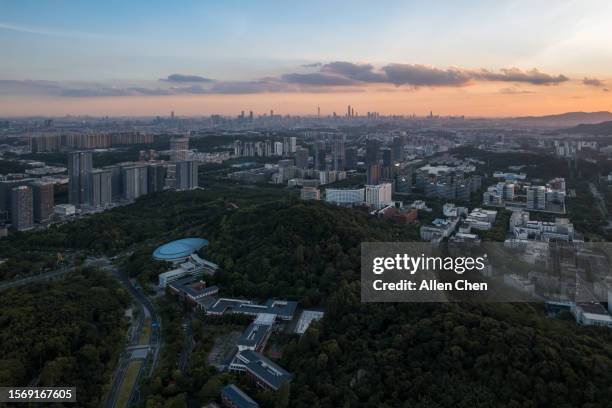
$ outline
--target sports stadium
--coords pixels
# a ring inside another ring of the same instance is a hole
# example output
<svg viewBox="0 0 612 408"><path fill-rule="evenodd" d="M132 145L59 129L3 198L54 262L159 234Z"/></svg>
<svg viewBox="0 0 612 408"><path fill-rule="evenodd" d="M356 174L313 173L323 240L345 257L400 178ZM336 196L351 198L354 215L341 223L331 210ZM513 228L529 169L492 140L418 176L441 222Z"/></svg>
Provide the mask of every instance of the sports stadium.
<svg viewBox="0 0 612 408"><path fill-rule="evenodd" d="M153 253L153 258L156 260L178 263L187 260L191 255L209 244L207 240L195 237L190 237L169 242L158 247Z"/></svg>

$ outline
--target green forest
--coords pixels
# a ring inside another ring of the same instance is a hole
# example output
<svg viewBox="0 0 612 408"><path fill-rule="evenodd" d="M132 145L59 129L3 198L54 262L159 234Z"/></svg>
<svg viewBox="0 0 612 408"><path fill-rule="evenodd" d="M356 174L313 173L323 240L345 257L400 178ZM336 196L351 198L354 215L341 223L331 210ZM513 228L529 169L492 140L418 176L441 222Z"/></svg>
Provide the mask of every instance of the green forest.
<svg viewBox="0 0 612 408"><path fill-rule="evenodd" d="M39 283L3 292L0 297L0 386L76 386L79 406L88 407L100 407L120 350L124 341L127 324L123 316L130 298L114 279L93 269L83 269L70 275L70 279L46 283Z"/></svg>
<svg viewBox="0 0 612 408"><path fill-rule="evenodd" d="M148 408L194 406L217 398L221 386L236 381L265 407L605 407L612 392L612 335L608 330L579 327L574 322L548 317L539 305L497 304L363 304L360 299L360 243L366 241L408 241L418 239L417 226L399 226L356 210L340 208L319 202L302 202L280 189L209 184L207 189L182 193L150 195L131 205L37 233L20 234L0 244L0 254L12 251L75 251L123 255L123 271L143 282L154 282L164 266L151 260L151 252L157 245L179 237L200 236L212 242L202 255L222 265L219 273L208 283L219 285L224 296L275 297L299 300L304 307L324 307L327 316L301 337L289 336L280 363L296 375L290 387L277 394L259 392L241 378L217 372L205 362L215 337L227 328L246 324L240 321L218 322L197 317L194 329L194 358L186 373L179 372L174 365L184 339L181 328L182 310L174 302L161 301L165 347L153 378L142 386L146 396L141 405ZM95 406L108 380L108 371L124 332L121 313L128 303L124 292L109 279L86 270L68 280L2 293L0 317L3 384L12 376L27 382L40 371L42 383L80 381L93 388L83 406ZM95 372L79 362L96 365ZM38 324L44 312L47 321ZM22 338L8 333L25 333Z"/></svg>

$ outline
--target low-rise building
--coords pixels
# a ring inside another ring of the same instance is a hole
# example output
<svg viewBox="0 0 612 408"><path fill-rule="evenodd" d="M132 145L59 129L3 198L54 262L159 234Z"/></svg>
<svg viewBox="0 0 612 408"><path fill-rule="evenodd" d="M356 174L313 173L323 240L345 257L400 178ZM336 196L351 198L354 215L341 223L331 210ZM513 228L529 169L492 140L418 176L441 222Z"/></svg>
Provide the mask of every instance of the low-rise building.
<svg viewBox="0 0 612 408"><path fill-rule="evenodd" d="M292 374L288 372L277 364L261 354L251 350L246 350L237 352L230 365L230 371L244 373L258 386L264 389L276 391L286 382L290 382L292 378Z"/></svg>
<svg viewBox="0 0 612 408"><path fill-rule="evenodd" d="M300 192L300 198L303 200L320 200L320 191L318 188L314 187L302 187L301 191Z"/></svg>
<svg viewBox="0 0 612 408"><path fill-rule="evenodd" d="M256 402L234 384L231 384L224 387L221 392L221 399L225 407L230 408L259 408L259 404Z"/></svg>
<svg viewBox="0 0 612 408"><path fill-rule="evenodd" d="M612 328L612 317L600 303L577 303L572 306L571 311L575 318L577 323L586 326L600 326Z"/></svg>

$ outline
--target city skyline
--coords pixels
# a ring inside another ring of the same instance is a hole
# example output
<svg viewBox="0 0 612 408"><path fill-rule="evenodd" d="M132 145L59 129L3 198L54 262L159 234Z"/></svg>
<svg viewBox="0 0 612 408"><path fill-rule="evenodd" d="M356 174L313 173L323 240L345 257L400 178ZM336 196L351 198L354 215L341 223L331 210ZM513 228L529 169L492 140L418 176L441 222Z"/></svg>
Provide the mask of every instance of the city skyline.
<svg viewBox="0 0 612 408"><path fill-rule="evenodd" d="M477 1L464 6L445 1L434 8L414 2L389 2L380 8L364 2L339 2L329 5L319 2L291 6L275 2L208 4L187 1L173 7L163 3L104 3L70 2L39 3L26 1L18 4L0 2L4 17L0 18L0 52L8 57L0 68L0 114L7 116L49 115L140 116L166 115L170 110L182 115L236 114L245 109L260 114L272 109L279 114L316 115L318 105L322 116L343 112L348 103L360 114L375 110L383 114L426 115L431 110L442 115L495 116L541 115L573 111L611 110L612 98L609 88L612 53L606 40L612 32L607 21L612 12L612 5L605 2L507 2L499 6Z"/></svg>

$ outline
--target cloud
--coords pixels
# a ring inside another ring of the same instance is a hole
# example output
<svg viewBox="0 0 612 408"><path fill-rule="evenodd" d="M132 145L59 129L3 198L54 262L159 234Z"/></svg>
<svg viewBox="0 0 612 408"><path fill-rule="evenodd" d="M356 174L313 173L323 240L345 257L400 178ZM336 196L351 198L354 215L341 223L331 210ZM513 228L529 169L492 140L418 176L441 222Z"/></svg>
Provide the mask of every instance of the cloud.
<svg viewBox="0 0 612 408"><path fill-rule="evenodd" d="M8 22L0 22L0 30L7 30L27 34L46 36L62 37L81 38L90 38L111 39L109 38L117 39L121 38L121 36L79 31L58 29L44 27L19 24Z"/></svg>
<svg viewBox="0 0 612 408"><path fill-rule="evenodd" d="M177 82L204 83L215 82L211 79L195 75L174 74L170 74L165 78L160 79L160 81L173 82Z"/></svg>
<svg viewBox="0 0 612 408"><path fill-rule="evenodd" d="M456 68L442 69L424 65L414 64L388 64L381 69L386 73L389 82L398 86L403 85L409 85L417 87L422 86L428 86L432 87L441 86L463 86L468 84L472 79L468 72Z"/></svg>
<svg viewBox="0 0 612 408"><path fill-rule="evenodd" d="M313 63L303 64L300 66L303 68L318 68L322 66L323 64L320 62L315 62L317 63Z"/></svg>
<svg viewBox="0 0 612 408"><path fill-rule="evenodd" d="M351 79L355 81L378 83L388 82L388 76L383 72L375 72L374 67L370 64L358 64L341 61L324 64L321 69L322 72L330 73L343 76Z"/></svg>
<svg viewBox="0 0 612 408"><path fill-rule="evenodd" d="M535 69L524 71L517 68L507 68L496 71L483 69L475 70L452 67L444 68L418 64L393 63L377 68L371 64L337 61L326 64L321 64L316 72L304 73L289 73L275 77L266 77L254 80L234 81L218 81L195 75L173 73L162 79L136 82L85 82L26 80L0 80L0 94L13 95L41 95L67 97L110 97L133 96L154 96L192 94L245 94L306 92L313 93L336 92L355 92L367 90L369 85L404 87L403 89L414 91L422 87L450 87L461 88L477 82L512 82L514 86L502 88L499 93L509 94L528 93L518 88L521 83L538 86L555 85L570 80L566 76L548 74ZM592 86L603 81L585 78Z"/></svg>
<svg viewBox="0 0 612 408"><path fill-rule="evenodd" d="M592 78L584 77L582 81L583 84L588 86L601 87L605 85L605 81L596 78Z"/></svg>
<svg viewBox="0 0 612 408"><path fill-rule="evenodd" d="M223 81L215 84L206 92L210 94L245 94L268 93L290 92L294 92L297 90L292 88L289 84L273 80L261 80L259 81Z"/></svg>
<svg viewBox="0 0 612 408"><path fill-rule="evenodd" d="M310 85L339 86L354 85L355 81L348 77L340 75L324 73L315 73L305 74L295 73L282 75L281 79L283 82L295 84Z"/></svg>
<svg viewBox="0 0 612 408"><path fill-rule="evenodd" d="M378 70L371 64L360 64L343 61L337 61L322 65L319 73L299 74L285 74L280 78L287 82L308 85L319 85L340 86L373 83L389 83L398 86L406 85L416 88L425 86L430 87L462 87L477 81L487 81L525 83L536 85L550 85L557 84L570 80L565 75L551 75L535 69L524 71L517 68L505 68L496 72L484 69L478 70L472 70L453 67L449 68L441 68L420 64L391 63Z"/></svg>
<svg viewBox="0 0 612 408"><path fill-rule="evenodd" d="M505 88L501 88L498 93L509 95L524 94L528 94L535 93L527 90L523 90L516 87L509 87Z"/></svg>
<svg viewBox="0 0 612 408"><path fill-rule="evenodd" d="M508 82L527 83L534 85L548 85L557 84L568 81L570 79L564 75L558 75L556 76L544 73L534 68L534 69L527 71L522 71L517 68L505 68L497 72L485 70L476 71L471 73L473 79L479 80L490 81Z"/></svg>

